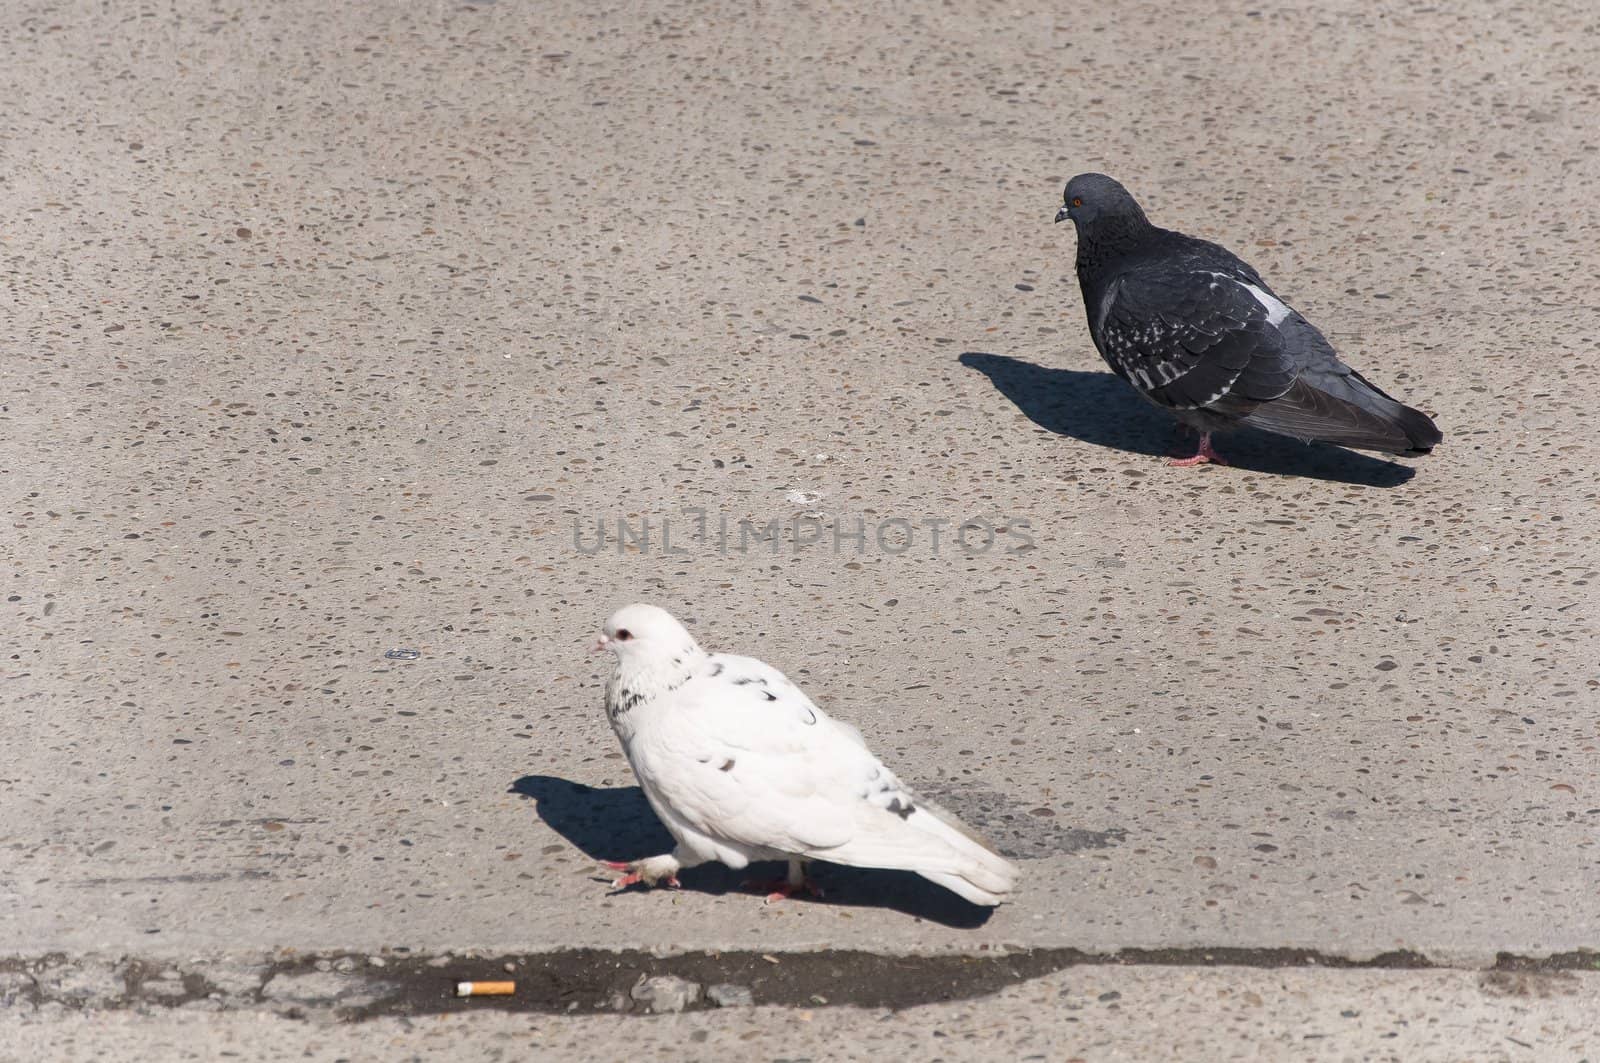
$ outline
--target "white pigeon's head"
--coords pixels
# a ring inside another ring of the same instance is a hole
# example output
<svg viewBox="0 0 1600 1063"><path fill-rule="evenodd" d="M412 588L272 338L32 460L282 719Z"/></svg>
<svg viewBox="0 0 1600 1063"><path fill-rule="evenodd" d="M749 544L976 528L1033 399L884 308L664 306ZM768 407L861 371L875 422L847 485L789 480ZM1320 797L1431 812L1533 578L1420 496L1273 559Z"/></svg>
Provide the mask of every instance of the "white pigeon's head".
<svg viewBox="0 0 1600 1063"><path fill-rule="evenodd" d="M595 650L608 649L615 653L621 663L647 664L660 660L684 657L702 652L693 637L683 625L665 610L649 604L633 604L618 610L607 619L595 646Z"/></svg>

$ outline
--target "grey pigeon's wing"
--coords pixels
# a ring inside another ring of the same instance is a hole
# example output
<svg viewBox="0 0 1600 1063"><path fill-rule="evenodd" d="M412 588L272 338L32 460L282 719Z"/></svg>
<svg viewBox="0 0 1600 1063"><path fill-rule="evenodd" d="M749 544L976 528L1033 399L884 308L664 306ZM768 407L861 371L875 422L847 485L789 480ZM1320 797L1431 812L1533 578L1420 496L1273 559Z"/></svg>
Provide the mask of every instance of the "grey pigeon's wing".
<svg viewBox="0 0 1600 1063"><path fill-rule="evenodd" d="M1279 325L1296 314L1257 282L1255 274L1175 265L1167 268L1146 265L1117 277L1101 301L1100 319L1094 332L1100 351L1115 371L1156 404L1175 410L1218 408L1219 413L1240 413L1289 391L1298 372L1297 356Z"/></svg>
<svg viewBox="0 0 1600 1063"><path fill-rule="evenodd" d="M1249 267L1235 261L1237 267L1214 279L1230 279L1258 303L1292 371L1287 387L1269 395L1258 374L1260 358L1253 358L1226 399L1213 409L1236 416L1244 424L1297 438L1399 453L1427 452L1443 438L1429 417L1402 404L1340 360L1327 338L1300 314L1282 303ZM1267 384L1276 389L1277 378Z"/></svg>
<svg viewBox="0 0 1600 1063"><path fill-rule="evenodd" d="M1240 420L1244 424L1304 440L1317 439L1332 443L1398 453L1423 453L1439 443L1443 437L1429 417L1395 400L1332 355L1330 348L1326 358L1317 358L1286 393L1247 412Z"/></svg>

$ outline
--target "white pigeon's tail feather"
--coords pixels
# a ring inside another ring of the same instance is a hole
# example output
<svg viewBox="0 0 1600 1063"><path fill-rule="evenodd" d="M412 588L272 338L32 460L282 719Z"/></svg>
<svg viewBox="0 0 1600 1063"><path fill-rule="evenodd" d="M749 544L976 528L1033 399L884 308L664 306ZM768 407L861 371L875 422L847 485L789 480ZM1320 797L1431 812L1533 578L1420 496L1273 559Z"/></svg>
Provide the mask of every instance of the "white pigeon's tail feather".
<svg viewBox="0 0 1600 1063"><path fill-rule="evenodd" d="M998 905L1013 889L1019 874L1014 864L997 853L989 843L941 807L918 796L908 813L864 806L857 835L843 845L807 855L849 866L913 871L974 903L987 906Z"/></svg>
<svg viewBox="0 0 1600 1063"><path fill-rule="evenodd" d="M923 877L955 893L973 904L988 907L998 906L1009 895L993 893L980 889L967 879L957 875L931 872L921 872Z"/></svg>
<svg viewBox="0 0 1600 1063"><path fill-rule="evenodd" d="M953 890L974 903L996 905L1014 889L1018 874L1016 866L997 852L992 844L941 806L919 795L915 798L918 808L908 819L926 831L934 823L940 830L929 832L941 835L969 861L956 875L969 886L970 891L919 870L921 874Z"/></svg>

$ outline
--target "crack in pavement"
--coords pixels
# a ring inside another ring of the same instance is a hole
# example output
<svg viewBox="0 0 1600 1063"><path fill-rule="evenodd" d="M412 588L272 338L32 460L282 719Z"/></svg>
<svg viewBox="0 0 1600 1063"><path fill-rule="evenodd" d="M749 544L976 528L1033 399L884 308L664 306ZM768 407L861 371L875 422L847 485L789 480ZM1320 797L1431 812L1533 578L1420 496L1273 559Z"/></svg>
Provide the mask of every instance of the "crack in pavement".
<svg viewBox="0 0 1600 1063"><path fill-rule="evenodd" d="M548 1014L641 1014L743 1005L813 1008L835 1006L893 1009L975 998L1070 967L1123 966L1298 968L1423 970L1445 967L1416 952L1395 951L1360 960L1297 948L1132 949L1104 955L1069 948L1040 948L937 955L889 955L854 950L770 953L744 951L696 952L660 956L641 950L574 949L522 954L416 954L399 948L378 954L348 952L282 953L271 958L174 961L141 957L70 957L62 953L0 959L0 1007L46 1012L165 1008L205 1011L265 1010L289 1017L353 1023L380 1017L441 1014L479 1009ZM1582 949L1538 958L1501 953L1492 967L1481 969L1480 989L1492 996L1544 996L1562 993L1577 971L1600 971L1600 950ZM453 996L458 981L514 980L514 995L463 999Z"/></svg>

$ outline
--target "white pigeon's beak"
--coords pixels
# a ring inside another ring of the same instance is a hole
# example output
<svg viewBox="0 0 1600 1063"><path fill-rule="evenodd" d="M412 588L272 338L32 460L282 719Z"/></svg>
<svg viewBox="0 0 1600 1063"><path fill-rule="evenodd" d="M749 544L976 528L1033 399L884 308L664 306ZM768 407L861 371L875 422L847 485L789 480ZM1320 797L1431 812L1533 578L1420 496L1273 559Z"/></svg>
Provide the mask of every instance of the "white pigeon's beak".
<svg viewBox="0 0 1600 1063"><path fill-rule="evenodd" d="M601 632L591 646L589 652L593 654L601 652L608 648L611 640Z"/></svg>

